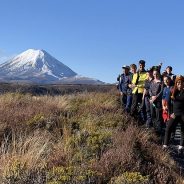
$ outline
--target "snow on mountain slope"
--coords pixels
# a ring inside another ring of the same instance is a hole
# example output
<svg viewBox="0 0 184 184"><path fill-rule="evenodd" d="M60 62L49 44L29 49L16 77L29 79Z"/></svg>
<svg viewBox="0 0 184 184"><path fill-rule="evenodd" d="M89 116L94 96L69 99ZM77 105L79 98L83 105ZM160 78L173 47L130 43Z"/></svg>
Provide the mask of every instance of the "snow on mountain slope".
<svg viewBox="0 0 184 184"><path fill-rule="evenodd" d="M45 51L43 50L38 50L30 49L26 51L17 56L12 59L1 65L0 66L0 73L4 73L6 76L10 76L11 78L14 74L17 77L24 75L28 75L28 76L32 75L41 76L46 75L50 76L54 78L60 79L64 77L69 77L77 75L77 74L68 67L50 55Z"/></svg>
<svg viewBox="0 0 184 184"><path fill-rule="evenodd" d="M83 77L79 75L68 67L53 57L45 51L43 50L30 49L18 55L4 63L0 65L0 81L13 81L11 82L18 81L30 82L39 83L55 83L53 82L59 83L57 82L64 83L74 83L80 83L80 81L83 83L100 83L101 81L96 80L89 78Z"/></svg>

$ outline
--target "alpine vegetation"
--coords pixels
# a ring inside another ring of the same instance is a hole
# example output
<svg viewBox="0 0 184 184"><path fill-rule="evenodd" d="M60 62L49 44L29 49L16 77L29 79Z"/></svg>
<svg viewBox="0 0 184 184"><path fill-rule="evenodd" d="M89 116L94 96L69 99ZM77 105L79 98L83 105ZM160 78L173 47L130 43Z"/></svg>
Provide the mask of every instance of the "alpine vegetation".
<svg viewBox="0 0 184 184"><path fill-rule="evenodd" d="M0 150L0 183L5 184L13 183L16 184L70 184L74 183L81 184L109 183L118 184L129 183L127 184L166 183L181 183L183 177L175 162L168 153L163 151L159 143L159 139L153 131L140 128L132 118L122 111L118 99L118 95L114 88L106 92L90 92L74 93L70 95L56 96L50 96L46 95L40 96L35 96L27 94L13 93L7 93L0 96L0 139L1 143Z"/></svg>

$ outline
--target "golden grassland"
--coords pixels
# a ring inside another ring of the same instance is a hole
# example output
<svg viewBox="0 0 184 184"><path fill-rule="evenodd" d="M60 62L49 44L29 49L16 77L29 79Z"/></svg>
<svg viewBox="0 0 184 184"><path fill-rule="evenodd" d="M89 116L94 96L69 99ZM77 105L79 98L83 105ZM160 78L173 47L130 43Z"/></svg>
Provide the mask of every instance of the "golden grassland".
<svg viewBox="0 0 184 184"><path fill-rule="evenodd" d="M0 96L0 139L1 143L0 150L0 183L24 184L27 183L42 184L46 183L51 184L60 184L64 183L69 184L108 183L121 184L172 183L182 183L183 178L178 169L175 162L170 157L168 153L162 151L158 138L153 131L145 130L137 126L137 124L119 108L118 96L114 90L107 92L86 92L61 96L34 96L26 94L12 93L7 93Z"/></svg>

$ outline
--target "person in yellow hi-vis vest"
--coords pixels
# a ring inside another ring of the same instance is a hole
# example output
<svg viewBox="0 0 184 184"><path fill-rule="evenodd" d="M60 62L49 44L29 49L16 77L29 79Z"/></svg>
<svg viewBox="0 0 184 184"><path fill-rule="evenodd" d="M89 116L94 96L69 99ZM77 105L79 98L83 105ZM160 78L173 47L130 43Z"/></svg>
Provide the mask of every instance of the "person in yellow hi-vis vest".
<svg viewBox="0 0 184 184"><path fill-rule="evenodd" d="M132 94L133 96L131 110L131 115L135 117L136 115L137 117L137 110L138 104L142 104L142 98L144 90L145 82L147 78L147 76L145 68L145 62L144 60L140 60L139 63L139 70L133 75L132 84L130 86L132 89ZM141 112L141 117L143 120L143 112Z"/></svg>

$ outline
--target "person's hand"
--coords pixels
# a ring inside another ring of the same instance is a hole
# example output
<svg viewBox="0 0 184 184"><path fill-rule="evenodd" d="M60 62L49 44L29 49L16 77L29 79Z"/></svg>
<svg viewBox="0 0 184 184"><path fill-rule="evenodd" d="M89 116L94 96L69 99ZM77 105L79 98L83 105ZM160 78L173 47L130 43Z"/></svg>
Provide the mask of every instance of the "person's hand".
<svg viewBox="0 0 184 184"><path fill-rule="evenodd" d="M132 88L132 84L128 84L128 87L131 88Z"/></svg>
<svg viewBox="0 0 184 184"><path fill-rule="evenodd" d="M137 85L133 84L132 83L131 88L135 88L136 86Z"/></svg>
<svg viewBox="0 0 184 184"><path fill-rule="evenodd" d="M135 86L135 84L128 84L129 89L130 88L134 88Z"/></svg>
<svg viewBox="0 0 184 184"><path fill-rule="evenodd" d="M156 99L157 97L157 96L152 96L152 98L151 99L153 103Z"/></svg>
<svg viewBox="0 0 184 184"><path fill-rule="evenodd" d="M177 118L176 117L174 113L172 113L170 117L173 119Z"/></svg>
<svg viewBox="0 0 184 184"><path fill-rule="evenodd" d="M120 92L121 97L123 94L123 92Z"/></svg>
<svg viewBox="0 0 184 184"><path fill-rule="evenodd" d="M163 106L163 110L168 110L168 107L167 106Z"/></svg>

